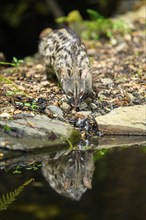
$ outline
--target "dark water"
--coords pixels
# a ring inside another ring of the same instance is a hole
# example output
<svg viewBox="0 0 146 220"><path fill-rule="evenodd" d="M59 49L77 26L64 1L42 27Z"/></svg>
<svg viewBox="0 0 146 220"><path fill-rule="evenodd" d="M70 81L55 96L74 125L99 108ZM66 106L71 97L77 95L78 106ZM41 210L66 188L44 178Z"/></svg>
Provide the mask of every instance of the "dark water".
<svg viewBox="0 0 146 220"><path fill-rule="evenodd" d="M2 209L2 204L7 203L2 196L8 194L7 200L11 203L6 210L1 210L0 213L0 220L15 220L19 219L21 220L25 219L30 220L62 220L66 219L71 220L131 220L144 220L146 215L146 147L132 147L128 148L116 148L94 152L90 152L86 159L88 168L90 169L90 179L93 173L92 185L92 189L88 189L84 192L79 201L74 200L61 195L49 186L47 174L51 171L47 167L47 162L43 163L43 168L39 163L34 165L32 160L31 162L32 166L25 167L25 165L19 163L19 167L12 168L12 169L1 167L0 174L0 208ZM15 201L10 201L13 196L9 194L15 190L21 191L17 189L33 177L35 181L33 181L23 188L22 192L18 193L19 195L15 197ZM66 165L62 165L63 167L60 172L66 172ZM75 190L81 191L82 187L79 182L79 188ZM89 188L89 182L85 180L85 185ZM53 187L60 187L60 191L62 186L57 184ZM59 182L59 175L55 174ZM93 164L95 166L94 173L93 170ZM57 181L52 179L50 177L50 181ZM71 186L75 183L73 181ZM83 155L84 158L87 155ZM66 164L63 161L62 164Z"/></svg>

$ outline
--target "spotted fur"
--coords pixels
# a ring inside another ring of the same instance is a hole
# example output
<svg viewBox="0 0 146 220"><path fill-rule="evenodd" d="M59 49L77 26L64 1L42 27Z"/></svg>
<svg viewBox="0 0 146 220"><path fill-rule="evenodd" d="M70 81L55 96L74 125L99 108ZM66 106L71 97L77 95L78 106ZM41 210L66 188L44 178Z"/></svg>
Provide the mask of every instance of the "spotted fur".
<svg viewBox="0 0 146 220"><path fill-rule="evenodd" d="M62 195L70 198L74 200L80 200L81 196L84 194L87 189L91 189L92 187L92 180L94 171L94 167L93 152L84 151L72 151L67 155L62 155L58 157L58 159L49 160L51 159L49 158L45 158L42 163L42 170L43 174L50 185L55 191Z"/></svg>
<svg viewBox="0 0 146 220"><path fill-rule="evenodd" d="M85 93L90 93L92 90L92 75L90 69L89 59L86 50L85 46L80 39L71 29L67 29L63 28L58 30L51 31L47 36L42 37L41 41L39 45L39 51L41 55L43 55L46 67L50 69L50 68L55 72L57 77L61 84L62 88L71 104L73 106L77 107Z"/></svg>

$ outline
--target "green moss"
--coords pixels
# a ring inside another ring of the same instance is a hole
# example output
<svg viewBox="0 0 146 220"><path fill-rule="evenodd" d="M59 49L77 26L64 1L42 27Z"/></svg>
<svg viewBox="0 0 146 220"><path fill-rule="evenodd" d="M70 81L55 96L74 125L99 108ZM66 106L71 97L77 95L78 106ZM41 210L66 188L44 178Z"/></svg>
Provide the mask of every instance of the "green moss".
<svg viewBox="0 0 146 220"><path fill-rule="evenodd" d="M81 136L78 130L74 129L70 132L72 132L69 138L68 139L72 145L76 143L80 140Z"/></svg>
<svg viewBox="0 0 146 220"><path fill-rule="evenodd" d="M6 123L4 126L4 131L6 132L10 132L11 130L11 129Z"/></svg>
<svg viewBox="0 0 146 220"><path fill-rule="evenodd" d="M94 162L95 162L101 159L106 156L109 151L109 149L100 149L102 150L98 150L94 152Z"/></svg>

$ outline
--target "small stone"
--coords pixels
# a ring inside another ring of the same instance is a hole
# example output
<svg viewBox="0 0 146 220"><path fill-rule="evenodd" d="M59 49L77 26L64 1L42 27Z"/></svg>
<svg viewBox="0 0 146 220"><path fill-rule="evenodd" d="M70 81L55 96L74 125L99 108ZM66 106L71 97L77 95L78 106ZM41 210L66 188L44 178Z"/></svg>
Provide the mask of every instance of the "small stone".
<svg viewBox="0 0 146 220"><path fill-rule="evenodd" d="M35 70L38 72L44 72L45 71L45 67L43 65L39 64L38 63L35 67Z"/></svg>
<svg viewBox="0 0 146 220"><path fill-rule="evenodd" d="M24 91L26 91L26 88L24 86L20 85L18 86L17 86L19 90Z"/></svg>
<svg viewBox="0 0 146 220"><path fill-rule="evenodd" d="M91 48L89 49L88 50L88 55L90 56L94 56L96 52L95 48Z"/></svg>
<svg viewBox="0 0 146 220"><path fill-rule="evenodd" d="M85 99L85 101L88 105L89 104L93 101L93 99L89 97Z"/></svg>
<svg viewBox="0 0 146 220"><path fill-rule="evenodd" d="M76 116L80 117L84 116L82 117L86 118L90 115L91 115L92 112L90 111L79 111L81 112L77 112L76 115Z"/></svg>
<svg viewBox="0 0 146 220"><path fill-rule="evenodd" d="M129 92L126 93L125 91L125 97L126 97L128 101L132 103L136 98L134 97L132 93L127 93Z"/></svg>
<svg viewBox="0 0 146 220"><path fill-rule="evenodd" d="M113 46L117 44L117 40L113 38L111 39L111 43Z"/></svg>
<svg viewBox="0 0 146 220"><path fill-rule="evenodd" d="M28 61L26 57L24 61L26 62L27 67L32 67L33 66L33 62L30 60Z"/></svg>
<svg viewBox="0 0 146 220"><path fill-rule="evenodd" d="M14 115L20 114L22 111L18 109L17 108L14 112Z"/></svg>
<svg viewBox="0 0 146 220"><path fill-rule="evenodd" d="M50 109L46 108L44 111L47 115L49 118L54 118L54 116L51 110L50 112Z"/></svg>
<svg viewBox="0 0 146 220"><path fill-rule="evenodd" d="M46 81L42 81L41 84L42 86L46 86L50 84L49 81L45 80Z"/></svg>
<svg viewBox="0 0 146 220"><path fill-rule="evenodd" d="M6 107L0 108L0 113L6 112L11 113L13 113L15 109L14 106L10 105L12 106L8 106Z"/></svg>
<svg viewBox="0 0 146 220"><path fill-rule="evenodd" d="M92 110L96 110L97 108L96 104L92 103L90 103L90 106Z"/></svg>
<svg viewBox="0 0 146 220"><path fill-rule="evenodd" d="M81 138L85 139L86 137L86 132L82 132L81 134Z"/></svg>
<svg viewBox="0 0 146 220"><path fill-rule="evenodd" d="M97 117L101 116L102 114L100 112L96 112L94 113L93 114L94 118Z"/></svg>
<svg viewBox="0 0 146 220"><path fill-rule="evenodd" d="M64 102L60 105L61 109L62 109L66 111L68 111L72 108L71 107L68 103Z"/></svg>
<svg viewBox="0 0 146 220"><path fill-rule="evenodd" d="M107 86L105 85L109 85L113 83L113 80L109 78L103 78L102 80L101 78L101 83L102 81L103 85Z"/></svg>
<svg viewBox="0 0 146 220"><path fill-rule="evenodd" d="M82 102L79 107L80 110L84 110L88 108L88 105L84 102Z"/></svg>
<svg viewBox="0 0 146 220"><path fill-rule="evenodd" d="M104 95L104 91L100 91L99 93L98 91L98 99L102 100L106 100L108 98Z"/></svg>
<svg viewBox="0 0 146 220"><path fill-rule="evenodd" d="M4 154L0 152L0 160L2 160L4 156ZM2 144L3 144L3 143L2 142ZM1 144L1 146L2 146L2 145ZM5 146L5 145L4 144L4 146Z"/></svg>
<svg viewBox="0 0 146 220"><path fill-rule="evenodd" d="M47 105L47 109L49 109L53 114L57 115L57 116L62 118L63 116L63 111L58 107L53 105L49 105L48 107Z"/></svg>
<svg viewBox="0 0 146 220"><path fill-rule="evenodd" d="M71 112L73 116L75 113L76 115L76 109L73 108Z"/></svg>
<svg viewBox="0 0 146 220"><path fill-rule="evenodd" d="M58 100L56 100L53 102L53 106L57 106L58 108L59 104Z"/></svg>
<svg viewBox="0 0 146 220"><path fill-rule="evenodd" d="M34 71L32 70L26 72L26 77L28 78L34 75Z"/></svg>
<svg viewBox="0 0 146 220"><path fill-rule="evenodd" d="M115 53L119 53L119 52L124 50L126 48L127 44L124 42L122 42L122 43L117 46L116 45L115 52Z"/></svg>
<svg viewBox="0 0 146 220"><path fill-rule="evenodd" d="M5 112L0 114L0 118L10 118L11 116L9 113Z"/></svg>
<svg viewBox="0 0 146 220"><path fill-rule="evenodd" d="M86 121L86 119L85 118L81 119L83 118L79 118L76 124L77 127L82 128L80 127L85 127Z"/></svg>
<svg viewBox="0 0 146 220"><path fill-rule="evenodd" d="M125 40L130 41L131 41L131 35L129 34L127 34L124 36Z"/></svg>

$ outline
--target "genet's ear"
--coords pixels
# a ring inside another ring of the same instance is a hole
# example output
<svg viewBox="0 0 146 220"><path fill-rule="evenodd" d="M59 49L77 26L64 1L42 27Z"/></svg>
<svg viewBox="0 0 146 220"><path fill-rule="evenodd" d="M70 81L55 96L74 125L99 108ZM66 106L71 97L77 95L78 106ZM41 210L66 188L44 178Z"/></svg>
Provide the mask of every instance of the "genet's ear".
<svg viewBox="0 0 146 220"><path fill-rule="evenodd" d="M70 185L69 179L66 178L64 182L64 188L65 192L69 187L69 183Z"/></svg>
<svg viewBox="0 0 146 220"><path fill-rule="evenodd" d="M92 188L91 181L89 178L85 177L84 176L83 181L84 185L89 189L91 189Z"/></svg>
<svg viewBox="0 0 146 220"><path fill-rule="evenodd" d="M87 69L80 69L79 73L81 78L83 79L86 78L90 70L88 69L90 68L85 68Z"/></svg>

